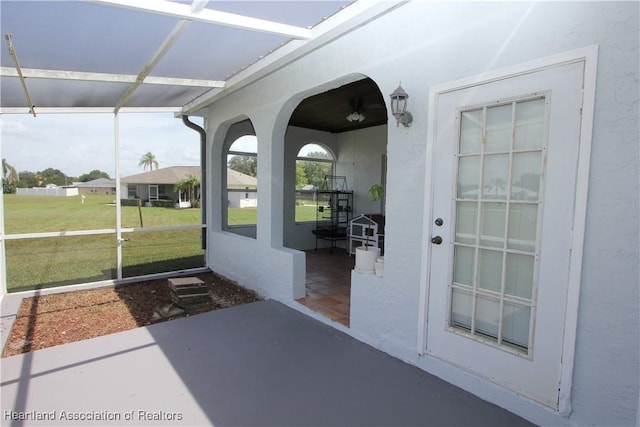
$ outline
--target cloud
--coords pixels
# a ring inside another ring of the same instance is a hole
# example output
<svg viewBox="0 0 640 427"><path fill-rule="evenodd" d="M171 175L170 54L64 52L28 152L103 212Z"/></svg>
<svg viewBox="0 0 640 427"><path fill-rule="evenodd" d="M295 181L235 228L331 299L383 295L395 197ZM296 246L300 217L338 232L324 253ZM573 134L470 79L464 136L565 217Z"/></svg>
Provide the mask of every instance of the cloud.
<svg viewBox="0 0 640 427"><path fill-rule="evenodd" d="M7 119L0 119L0 130L3 135L18 135L28 133L29 129L24 123Z"/></svg>
<svg viewBox="0 0 640 427"><path fill-rule="evenodd" d="M106 172L111 176L115 176L115 137L113 114L41 114L34 118L23 114L1 119L0 140L2 156L20 171L37 171L52 167L60 170L69 176L78 176L96 169ZM125 176L142 172L138 164L142 155L149 151L155 154L161 167L180 165L199 165L199 135L169 114L120 114L120 165L121 175Z"/></svg>

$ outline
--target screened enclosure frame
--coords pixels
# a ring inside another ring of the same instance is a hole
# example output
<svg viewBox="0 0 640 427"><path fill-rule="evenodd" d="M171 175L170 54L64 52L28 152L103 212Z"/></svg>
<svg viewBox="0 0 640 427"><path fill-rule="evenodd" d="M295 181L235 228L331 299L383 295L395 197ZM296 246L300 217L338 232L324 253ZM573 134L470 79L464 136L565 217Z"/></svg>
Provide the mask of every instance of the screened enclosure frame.
<svg viewBox="0 0 640 427"><path fill-rule="evenodd" d="M119 113L113 113L113 122L115 133L114 144L116 199L116 224L115 228L39 232L33 233L25 233L5 234L5 214L4 193L0 200L0 266L0 294L8 294L7 271L7 260L6 241L25 240L44 238L62 238L82 236L97 236L112 235L115 243L115 256L116 260L115 269L115 277L94 282L84 282L79 278L78 283L47 286L35 289L45 289L65 288L78 285L116 284L168 276L178 273L183 273L207 271L207 252L205 242L199 242L204 251L203 258L203 266L180 270L176 270L124 277L123 270L125 266L123 260L123 244L129 240L127 236L142 232L161 232L199 229L204 231L198 234L205 237L207 227L206 223L183 225L144 227L122 227L122 198L129 194L122 194L122 189L120 165L120 136ZM136 110L136 112L143 112L152 113L167 112L166 108L152 109ZM35 292L31 289L23 291L15 291L22 293ZM2 148L0 143L0 155L2 152Z"/></svg>

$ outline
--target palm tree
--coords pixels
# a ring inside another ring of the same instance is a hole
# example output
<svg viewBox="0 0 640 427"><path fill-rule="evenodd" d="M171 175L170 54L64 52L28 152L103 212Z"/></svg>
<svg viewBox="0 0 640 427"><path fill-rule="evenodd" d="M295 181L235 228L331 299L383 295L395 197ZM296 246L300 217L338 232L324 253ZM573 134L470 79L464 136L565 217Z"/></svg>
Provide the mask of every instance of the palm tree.
<svg viewBox="0 0 640 427"><path fill-rule="evenodd" d="M143 166L145 171L148 167L151 172L152 172L154 165L157 170L159 166L159 165L158 161L156 159L154 154L150 152L148 152L142 156L138 165L139 166Z"/></svg>
<svg viewBox="0 0 640 427"><path fill-rule="evenodd" d="M175 183L174 187L174 191L182 193L186 193L188 200L192 206L195 206L197 201L197 191L200 186L199 180L193 175L189 174L188 176L181 180Z"/></svg>
<svg viewBox="0 0 640 427"><path fill-rule="evenodd" d="M16 169L8 163L7 162L3 157L2 162L3 178L7 184L11 184L15 181L19 181L19 175Z"/></svg>

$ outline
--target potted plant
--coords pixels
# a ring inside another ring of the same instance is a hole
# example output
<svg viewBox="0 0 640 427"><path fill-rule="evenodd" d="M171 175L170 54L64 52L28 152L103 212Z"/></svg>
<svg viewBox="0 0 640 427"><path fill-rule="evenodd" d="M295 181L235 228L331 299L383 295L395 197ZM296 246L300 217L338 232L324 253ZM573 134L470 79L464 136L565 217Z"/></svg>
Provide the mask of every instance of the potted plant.
<svg viewBox="0 0 640 427"><path fill-rule="evenodd" d="M373 236L370 228L366 234L366 240L364 245L356 248L356 258L355 269L362 273L372 274L375 273L375 264L380 254L380 248L377 247L377 242L371 241ZM372 217L373 203L382 199L383 193L383 187L379 184L374 184L369 188L368 192L370 196L370 205L369 218L370 222L373 222Z"/></svg>

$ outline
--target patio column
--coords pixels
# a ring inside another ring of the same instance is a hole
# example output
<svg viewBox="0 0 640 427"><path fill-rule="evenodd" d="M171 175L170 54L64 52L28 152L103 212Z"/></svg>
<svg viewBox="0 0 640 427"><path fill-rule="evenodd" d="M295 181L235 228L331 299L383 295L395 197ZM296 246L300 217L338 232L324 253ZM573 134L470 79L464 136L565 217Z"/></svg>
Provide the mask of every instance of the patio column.
<svg viewBox="0 0 640 427"><path fill-rule="evenodd" d="M258 140L258 205L257 240L263 244L276 248L283 246L283 214L284 150L284 130L279 133L274 131L274 117L262 117L261 120L254 120L253 124Z"/></svg>

